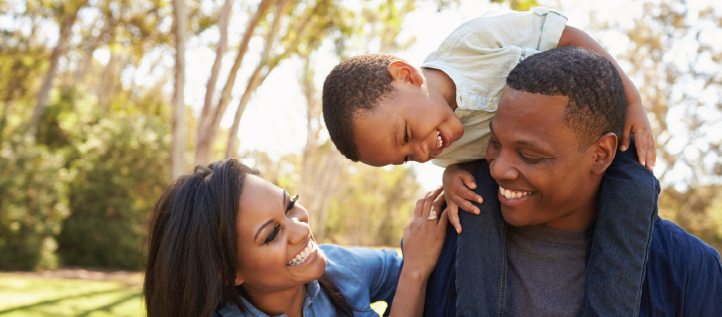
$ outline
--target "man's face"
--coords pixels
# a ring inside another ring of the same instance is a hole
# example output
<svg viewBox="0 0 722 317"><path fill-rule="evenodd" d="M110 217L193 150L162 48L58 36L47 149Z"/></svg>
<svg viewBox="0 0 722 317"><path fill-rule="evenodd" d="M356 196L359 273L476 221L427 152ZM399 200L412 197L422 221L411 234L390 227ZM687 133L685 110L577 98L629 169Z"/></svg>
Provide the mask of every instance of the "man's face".
<svg viewBox="0 0 722 317"><path fill-rule="evenodd" d="M506 86L502 92L497 113L491 124L492 130L490 141L486 153L492 176L500 186L498 195L504 219L513 226L543 225L551 228L563 230L583 230L596 214L596 194L600 178L591 171L595 160L592 146L582 153L578 152L578 142L575 132L566 126L563 121L564 111L569 99L564 96L548 96L518 91Z"/></svg>
<svg viewBox="0 0 722 317"><path fill-rule="evenodd" d="M393 82L395 90L395 96L382 101L371 113L363 113L353 119L353 125L355 140L359 153L360 161L371 166L383 166L391 164L402 164L406 161L426 162L436 157L454 141L458 140L463 134L463 126L447 103L440 99L431 98L421 87Z"/></svg>

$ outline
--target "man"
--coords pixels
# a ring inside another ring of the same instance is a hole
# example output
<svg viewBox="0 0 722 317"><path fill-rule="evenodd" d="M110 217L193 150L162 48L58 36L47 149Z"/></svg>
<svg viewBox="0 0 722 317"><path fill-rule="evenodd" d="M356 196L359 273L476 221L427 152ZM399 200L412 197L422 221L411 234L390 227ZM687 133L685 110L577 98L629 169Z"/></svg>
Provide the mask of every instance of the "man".
<svg viewBox="0 0 722 317"><path fill-rule="evenodd" d="M609 298L592 298L583 303L586 268L595 240L611 237L594 236L594 230L600 204L615 204L614 201L598 201L602 180L605 176L605 186L614 186L614 181L635 175L603 175L615 157L623 122L624 106L614 100L624 100L618 75L611 64L595 53L578 48L560 48L534 55L521 62L510 74L500 100L497 114L491 123L492 134L486 154L488 164L482 163L475 173L478 185L476 193L487 198L480 207L481 216L460 212L464 233L456 237L454 230L448 230L446 243L435 272L428 282L426 316L583 316L594 312L594 304ZM642 292L638 311L622 312L616 315L667 316L722 316L722 267L718 252L670 222L653 218L654 223L649 258L642 280L629 283L642 283ZM617 164L638 164L633 150L621 154ZM624 285L608 290L610 299L625 292ZM588 275L594 278L604 278L604 272ZM626 250L603 250L623 255ZM501 248L494 248L497 239L502 239ZM657 181L647 186L660 190ZM625 199L637 199L634 192L629 194ZM483 183L490 173L494 180ZM618 232L618 238L624 238L625 232ZM608 266L607 271L623 269Z"/></svg>

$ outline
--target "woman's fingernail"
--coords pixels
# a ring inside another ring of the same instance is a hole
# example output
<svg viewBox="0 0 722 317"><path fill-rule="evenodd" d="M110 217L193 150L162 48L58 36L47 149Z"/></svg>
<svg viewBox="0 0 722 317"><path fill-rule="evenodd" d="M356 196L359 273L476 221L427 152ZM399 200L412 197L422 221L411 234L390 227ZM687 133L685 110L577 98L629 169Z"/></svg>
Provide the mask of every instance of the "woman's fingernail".
<svg viewBox="0 0 722 317"><path fill-rule="evenodd" d="M648 166L646 164L646 161L645 160L641 160L641 164L644 166Z"/></svg>

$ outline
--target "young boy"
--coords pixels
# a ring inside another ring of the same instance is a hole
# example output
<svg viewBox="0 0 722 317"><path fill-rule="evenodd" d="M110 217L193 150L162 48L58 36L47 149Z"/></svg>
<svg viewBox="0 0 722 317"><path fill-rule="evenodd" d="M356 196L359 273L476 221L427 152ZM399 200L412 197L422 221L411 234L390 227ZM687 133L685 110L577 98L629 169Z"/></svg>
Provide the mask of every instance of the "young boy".
<svg viewBox="0 0 722 317"><path fill-rule="evenodd" d="M472 173L484 157L490 133L488 124L493 117L508 74L522 59L537 52L563 46L581 46L601 54L614 63L623 79L627 105L624 134L621 138L620 151L630 147L630 134L634 134L640 163L651 170L655 161L654 145L646 115L638 91L609 54L585 33L566 25L566 17L560 12L544 8L538 8L530 12L515 12L478 18L462 24L430 55L419 69L393 56L380 54L359 56L343 61L327 76L323 90L323 106L324 118L332 140L341 153L349 159L375 166L403 163L410 160L424 162L434 159L435 164L446 168L443 183L451 223L461 233L457 206L479 215L481 211L477 206L484 200L472 191L476 186ZM653 222L657 209L638 207L656 205L656 194L640 197L642 201L600 205L600 217L595 234L596 245L587 268L587 283L585 287L585 304L590 306L591 315L637 314ZM651 182L627 178L624 182L614 182L618 187L601 193L601 201L613 201L627 189L634 189ZM629 232L632 237L626 240L606 238L620 232ZM499 194L511 199L524 193L505 192ZM590 272L601 272L604 278L589 276ZM620 284L630 286L617 293ZM640 176L653 178L651 172ZM613 165L606 174L614 172Z"/></svg>

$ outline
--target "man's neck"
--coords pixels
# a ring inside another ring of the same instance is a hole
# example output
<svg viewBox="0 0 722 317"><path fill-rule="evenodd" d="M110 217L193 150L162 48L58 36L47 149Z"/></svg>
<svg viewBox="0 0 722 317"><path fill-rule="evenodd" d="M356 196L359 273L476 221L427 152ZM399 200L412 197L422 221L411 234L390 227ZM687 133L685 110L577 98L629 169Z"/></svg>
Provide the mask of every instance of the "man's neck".
<svg viewBox="0 0 722 317"><path fill-rule="evenodd" d="M542 224L541 225L545 227L558 230L573 231L585 230L591 222L598 214L599 205L598 198L598 194L593 194L595 195L582 201L585 202L576 206L570 206L570 209L564 216Z"/></svg>
<svg viewBox="0 0 722 317"><path fill-rule="evenodd" d="M306 295L306 288L305 284L304 284L288 289L267 293L256 291L251 288L246 288L246 291L249 297L249 302L254 305L257 309L270 316L285 314L290 317L299 316L303 315L298 313L302 310L302 306Z"/></svg>
<svg viewBox="0 0 722 317"><path fill-rule="evenodd" d="M452 110L457 109L456 96L456 86L452 79L447 74L440 70L427 68L421 68L421 72L424 77L426 86L430 96L443 98Z"/></svg>

